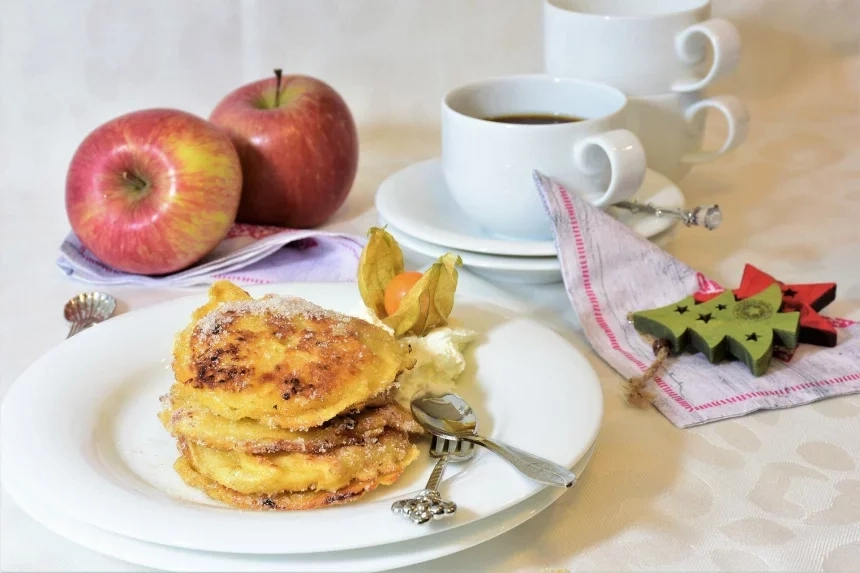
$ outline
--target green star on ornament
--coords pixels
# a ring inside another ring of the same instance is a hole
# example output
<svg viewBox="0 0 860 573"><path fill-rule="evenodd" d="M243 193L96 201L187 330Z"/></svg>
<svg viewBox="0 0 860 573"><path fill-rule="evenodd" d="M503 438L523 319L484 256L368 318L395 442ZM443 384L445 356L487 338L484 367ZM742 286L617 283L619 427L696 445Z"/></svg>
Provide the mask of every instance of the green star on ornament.
<svg viewBox="0 0 860 573"><path fill-rule="evenodd" d="M711 363L717 363L730 355L744 362L755 376L759 376L765 372L769 364L775 342L789 349L797 347L800 312L779 313L783 294L778 284L773 284L754 296L737 302L732 291L727 291L704 303L696 304L693 296L663 307L633 313L633 324L637 331L668 341L673 353L677 354L691 347L705 355Z"/></svg>

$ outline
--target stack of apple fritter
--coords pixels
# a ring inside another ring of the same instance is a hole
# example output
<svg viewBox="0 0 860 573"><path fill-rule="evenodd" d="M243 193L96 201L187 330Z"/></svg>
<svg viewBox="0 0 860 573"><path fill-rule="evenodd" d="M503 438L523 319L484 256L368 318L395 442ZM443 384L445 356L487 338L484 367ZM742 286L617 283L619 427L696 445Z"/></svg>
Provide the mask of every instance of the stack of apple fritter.
<svg viewBox="0 0 860 573"><path fill-rule="evenodd" d="M175 337L173 369L176 380L163 402L160 420L177 441L181 455L173 467L188 484L202 490L213 499L244 509L311 509L354 500L381 484L389 486L418 455L409 435L423 432L409 412L393 401L397 375L415 365L408 346L369 322L321 308L301 298L271 295L256 300L230 282L222 281L211 286L208 302L193 313L191 323Z"/></svg>

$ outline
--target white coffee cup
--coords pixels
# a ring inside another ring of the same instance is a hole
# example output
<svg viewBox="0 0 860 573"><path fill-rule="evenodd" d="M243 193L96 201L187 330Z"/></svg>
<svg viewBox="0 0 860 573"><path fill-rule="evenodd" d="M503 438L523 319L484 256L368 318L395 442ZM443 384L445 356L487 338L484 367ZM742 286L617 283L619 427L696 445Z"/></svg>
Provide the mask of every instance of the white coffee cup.
<svg viewBox="0 0 860 573"><path fill-rule="evenodd" d="M711 7L709 0L544 0L544 53L545 71L552 75L581 78L606 83L622 90L629 96L657 94L667 92L693 92L703 89L716 79L734 70L740 57L741 40L737 29L728 21L710 17ZM712 51L711 65L707 65L707 49L709 43Z"/></svg>
<svg viewBox="0 0 860 573"><path fill-rule="evenodd" d="M533 179L535 169L556 178L570 190L581 194L599 208L630 198L641 187L646 171L645 153L639 141L625 126L626 96L618 89L594 82L543 75L522 75L483 80L456 88L448 93L442 100L442 163L445 180L452 198L464 212L490 233L503 237L526 240L546 240L552 237L551 222L542 204ZM486 119L518 114L559 115L583 119L574 122L536 125L498 122Z"/></svg>
<svg viewBox="0 0 860 573"><path fill-rule="evenodd" d="M724 95L706 98L699 92L685 94L672 93L649 96L629 97L626 112L627 128L639 138L645 150L648 167L676 182L681 180L695 165L712 161L736 148L745 140L749 121L749 114L743 103L736 96ZM727 135L721 146L713 150L702 150L706 113L707 109L713 109L722 115L727 125Z"/></svg>

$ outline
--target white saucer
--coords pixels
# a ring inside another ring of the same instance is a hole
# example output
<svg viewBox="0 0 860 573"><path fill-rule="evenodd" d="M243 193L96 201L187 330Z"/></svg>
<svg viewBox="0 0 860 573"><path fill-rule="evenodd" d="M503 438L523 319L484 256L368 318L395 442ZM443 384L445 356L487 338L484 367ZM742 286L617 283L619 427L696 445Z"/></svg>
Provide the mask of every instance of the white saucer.
<svg viewBox="0 0 860 573"><path fill-rule="evenodd" d="M514 257L485 254L459 250L425 242L406 233L381 217L379 217L380 225L387 225L386 229L404 250L434 259L449 252L460 256L464 266L474 273L490 280L512 283L535 284L548 284L562 281L560 262L557 257Z"/></svg>
<svg viewBox="0 0 860 573"><path fill-rule="evenodd" d="M532 518L566 492L560 488L547 488L531 498L484 520L462 526L454 531L441 532L429 539L419 539L371 548L308 554L274 555L262 555L197 551L146 542L118 535L70 518L60 513L54 508L26 494L10 481L3 484L23 510L50 530L91 550L134 564L167 571L253 572L258 573L290 572L317 573L329 572L350 573L380 571L409 566L454 554L493 539ZM594 445L572 469L577 476L582 476L593 454Z"/></svg>
<svg viewBox="0 0 860 573"><path fill-rule="evenodd" d="M496 238L481 228L460 210L448 193L441 169L441 159L434 158L413 164L391 175L380 185L376 197L376 206L380 216L393 226L416 239L444 247L484 254L531 257L554 256L556 252L554 241L520 241ZM651 202L663 208L682 208L686 199L680 189L666 177L649 169L644 182L634 199L640 202ZM672 219L651 217L616 208L606 210L644 237L649 238L665 231L678 222Z"/></svg>

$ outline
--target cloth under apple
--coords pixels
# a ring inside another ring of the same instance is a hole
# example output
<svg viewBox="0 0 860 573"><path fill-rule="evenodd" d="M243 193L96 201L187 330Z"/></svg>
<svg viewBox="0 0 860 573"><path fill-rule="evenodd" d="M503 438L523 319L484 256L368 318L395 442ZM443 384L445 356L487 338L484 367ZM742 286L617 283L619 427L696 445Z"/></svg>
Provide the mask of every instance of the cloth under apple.
<svg viewBox="0 0 860 573"><path fill-rule="evenodd" d="M626 379L641 375L654 361L653 345L637 332L628 318L628 313L664 306L697 293L723 291L721 286L673 257L661 248L630 231L627 227L545 175L535 171L535 183L552 221L566 291L586 336L596 353ZM648 383L654 396L653 405L677 427L688 427L713 421L745 415L758 410L792 407L835 396L860 392L860 323L844 319L830 319L837 330L837 345L831 348L801 344L791 356L773 358L766 373L756 378L741 361L726 361L712 365L702 354L684 353L670 357Z"/></svg>
<svg viewBox="0 0 860 573"><path fill-rule="evenodd" d="M171 287L187 287L207 285L219 279L228 279L240 284L265 284L283 282L335 282L355 280L360 255L365 239L352 235L312 230L298 230L256 225L234 224L227 236L212 253L190 268L165 276L151 277L120 272L105 265L83 246L74 234L69 234L61 245L57 266L69 277L87 283L103 285L137 285Z"/></svg>

